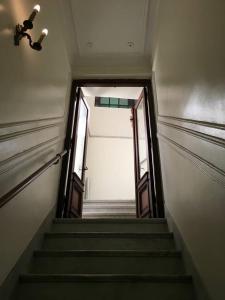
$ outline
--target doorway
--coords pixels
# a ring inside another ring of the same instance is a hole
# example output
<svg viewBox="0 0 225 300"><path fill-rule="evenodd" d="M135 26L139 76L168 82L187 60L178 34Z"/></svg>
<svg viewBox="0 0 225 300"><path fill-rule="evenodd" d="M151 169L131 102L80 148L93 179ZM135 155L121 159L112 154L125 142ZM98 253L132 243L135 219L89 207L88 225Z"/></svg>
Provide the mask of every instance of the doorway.
<svg viewBox="0 0 225 300"><path fill-rule="evenodd" d="M100 145L104 149L103 140L98 141L98 147L92 150L92 160L88 151L88 159L92 170L89 171L86 165L87 155L88 135L90 139L90 131L88 127L90 112L90 107L103 105L108 108L121 108L126 105L130 104L129 111L131 124L129 125L132 133L133 155L133 169L134 195L136 207L136 218L145 218L164 217L161 174L156 128L154 104L151 80L79 80L73 82L72 88L66 140L66 147L69 151L67 156L63 162L60 184L57 217L68 217L73 218L82 217L83 203L90 196L90 177L95 178L93 181L92 192L95 190L95 197L99 198L104 197L104 193L97 194L104 190L109 192L111 187L112 196L116 191L115 182L109 183L113 179L105 173L100 176L90 175L93 170L93 155L97 156L98 152L102 152ZM92 98L92 103L88 102L84 95L88 89L92 89L98 86L98 90L108 87L109 90L116 87L126 89L139 88L139 94L135 99L112 97L114 95L95 95L94 100ZM96 187L97 183L96 178L102 178L103 182L104 175L106 180L102 187ZM98 126L104 128L104 120L98 119ZM95 172L101 169L99 160L99 166L95 166ZM108 160L100 162L104 165ZM108 136L104 135L105 143ZM111 134L109 139L113 139L113 134ZM123 174L125 184L126 174ZM89 176L84 176L86 172ZM117 184L118 192L120 189ZM115 114L115 111L109 110Z"/></svg>

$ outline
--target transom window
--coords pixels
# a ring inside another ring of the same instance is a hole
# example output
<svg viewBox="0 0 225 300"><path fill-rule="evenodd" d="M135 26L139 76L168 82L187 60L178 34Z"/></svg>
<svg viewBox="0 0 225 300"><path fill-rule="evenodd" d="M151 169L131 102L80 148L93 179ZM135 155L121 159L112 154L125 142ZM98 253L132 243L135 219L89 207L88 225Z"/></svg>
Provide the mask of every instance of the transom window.
<svg viewBox="0 0 225 300"><path fill-rule="evenodd" d="M95 97L95 106L100 107L120 108L132 108L135 104L136 100L132 99L117 98L105 97Z"/></svg>

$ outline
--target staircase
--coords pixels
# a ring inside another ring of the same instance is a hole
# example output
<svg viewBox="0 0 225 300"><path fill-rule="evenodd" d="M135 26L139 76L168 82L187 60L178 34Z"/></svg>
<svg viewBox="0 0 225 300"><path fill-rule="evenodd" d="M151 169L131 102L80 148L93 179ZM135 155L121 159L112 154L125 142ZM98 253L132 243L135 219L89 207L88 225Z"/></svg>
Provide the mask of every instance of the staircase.
<svg viewBox="0 0 225 300"><path fill-rule="evenodd" d="M84 200L83 204L82 217L85 218L118 218L135 218L136 216L136 205L135 200Z"/></svg>
<svg viewBox="0 0 225 300"><path fill-rule="evenodd" d="M168 232L166 219L56 219L53 223L51 232L45 234L42 249L34 252L33 260L28 274L21 275L15 294L14 300L69 300L74 299L87 300L91 299L102 300L142 299L163 300L195 300L191 276L186 275L182 260L181 253L175 249L173 234Z"/></svg>

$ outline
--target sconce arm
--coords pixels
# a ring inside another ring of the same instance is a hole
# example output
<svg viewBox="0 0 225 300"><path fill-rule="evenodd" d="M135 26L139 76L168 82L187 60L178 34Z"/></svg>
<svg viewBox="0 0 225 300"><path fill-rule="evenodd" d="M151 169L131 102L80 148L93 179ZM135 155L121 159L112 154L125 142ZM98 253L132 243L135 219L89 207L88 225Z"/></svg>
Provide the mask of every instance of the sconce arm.
<svg viewBox="0 0 225 300"><path fill-rule="evenodd" d="M25 32L27 29L26 27L19 24L16 27L14 38L14 44L17 46L19 46L20 40L25 37L28 39L30 47L35 50L40 51L42 48L41 44L37 42L34 42L33 44L32 38L29 34Z"/></svg>

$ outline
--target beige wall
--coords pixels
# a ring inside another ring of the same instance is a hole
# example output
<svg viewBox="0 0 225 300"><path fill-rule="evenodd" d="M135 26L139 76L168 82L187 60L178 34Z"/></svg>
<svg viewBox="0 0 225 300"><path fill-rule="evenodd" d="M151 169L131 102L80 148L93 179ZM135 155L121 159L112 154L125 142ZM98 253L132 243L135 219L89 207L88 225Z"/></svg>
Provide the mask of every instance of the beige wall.
<svg viewBox="0 0 225 300"><path fill-rule="evenodd" d="M162 0L159 5L158 20L158 32L156 42L155 53L153 58L158 109L158 126L163 175L163 181L166 205L184 239L187 247L192 256L196 267L212 299L221 300L225 298L224 280L225 276L225 220L224 216L225 210L225 98L225 20L224 16L225 6L224 0L176 0L166 1Z"/></svg>
<svg viewBox="0 0 225 300"><path fill-rule="evenodd" d="M39 53L29 48L27 41L22 41L20 47L14 47L12 29L15 24L20 23L29 16L36 1L20 0L2 0L0 6L0 143L0 196L2 195L51 158L62 149L64 134L64 120L66 116L67 103L69 98L70 80L70 72L61 31L58 1L52 0L46 1L40 0L41 10L34 23L32 34L35 40L39 37L42 28L46 26L49 30L49 35L43 43L43 50ZM2 283L30 241L40 225L56 202L60 165L50 169L24 191L0 209L0 284Z"/></svg>

